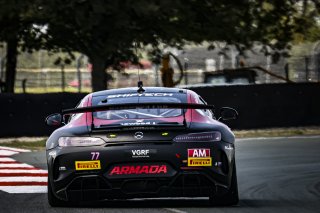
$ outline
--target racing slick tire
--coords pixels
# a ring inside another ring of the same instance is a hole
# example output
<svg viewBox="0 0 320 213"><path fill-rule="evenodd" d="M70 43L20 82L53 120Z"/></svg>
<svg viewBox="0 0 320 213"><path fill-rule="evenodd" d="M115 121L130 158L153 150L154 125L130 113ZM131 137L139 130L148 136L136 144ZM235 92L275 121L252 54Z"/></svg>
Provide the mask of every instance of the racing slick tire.
<svg viewBox="0 0 320 213"><path fill-rule="evenodd" d="M236 169L236 165L234 161L233 165L233 169L232 173L231 184L230 188L227 193L223 194L224 195L214 194L209 197L210 204L214 206L230 206L238 204L239 200L238 189L237 178Z"/></svg>
<svg viewBox="0 0 320 213"><path fill-rule="evenodd" d="M62 207L67 206L67 202L59 199L54 195L49 177L48 178L48 188L47 188L48 190L47 195L49 204L51 205L49 206L56 207Z"/></svg>

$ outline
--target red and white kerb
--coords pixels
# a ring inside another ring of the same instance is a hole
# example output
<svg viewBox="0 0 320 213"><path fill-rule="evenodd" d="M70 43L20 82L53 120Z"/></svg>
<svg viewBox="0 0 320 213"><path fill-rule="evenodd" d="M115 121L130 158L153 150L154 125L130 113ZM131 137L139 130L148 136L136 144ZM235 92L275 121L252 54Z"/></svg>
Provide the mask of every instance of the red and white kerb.
<svg viewBox="0 0 320 213"><path fill-rule="evenodd" d="M22 152L30 152L30 150L20 149L13 148L0 146L0 190L10 193L43 193L47 192L47 170L43 170L27 164L19 162L9 157Z"/></svg>

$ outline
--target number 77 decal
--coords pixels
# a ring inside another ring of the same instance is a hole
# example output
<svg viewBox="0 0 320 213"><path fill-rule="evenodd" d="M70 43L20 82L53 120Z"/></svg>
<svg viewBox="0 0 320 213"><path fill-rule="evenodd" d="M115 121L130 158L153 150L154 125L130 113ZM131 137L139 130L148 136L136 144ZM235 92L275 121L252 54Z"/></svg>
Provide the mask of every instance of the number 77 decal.
<svg viewBox="0 0 320 213"><path fill-rule="evenodd" d="M100 153L98 152L91 152L92 158L91 160L98 160L99 158Z"/></svg>

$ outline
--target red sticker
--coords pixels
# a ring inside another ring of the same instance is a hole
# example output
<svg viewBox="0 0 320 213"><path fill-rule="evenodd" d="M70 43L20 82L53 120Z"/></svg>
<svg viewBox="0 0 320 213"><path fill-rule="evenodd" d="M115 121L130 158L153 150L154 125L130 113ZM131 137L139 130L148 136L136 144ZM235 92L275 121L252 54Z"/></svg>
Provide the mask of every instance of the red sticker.
<svg viewBox="0 0 320 213"><path fill-rule="evenodd" d="M188 157L197 158L210 157L210 149L188 149Z"/></svg>
<svg viewBox="0 0 320 213"><path fill-rule="evenodd" d="M139 174L158 174L162 173L166 174L167 172L167 166L165 165L138 165L136 166L115 166L111 171L109 174L110 175L122 175Z"/></svg>

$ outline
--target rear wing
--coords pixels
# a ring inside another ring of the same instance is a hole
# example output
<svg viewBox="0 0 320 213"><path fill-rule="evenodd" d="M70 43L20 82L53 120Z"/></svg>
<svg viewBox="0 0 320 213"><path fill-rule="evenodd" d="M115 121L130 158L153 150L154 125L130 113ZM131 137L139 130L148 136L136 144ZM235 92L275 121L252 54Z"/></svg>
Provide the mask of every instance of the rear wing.
<svg viewBox="0 0 320 213"><path fill-rule="evenodd" d="M134 109L183 109L183 113L182 114L183 118L183 122L182 126L187 127L186 119L184 111L186 109L203 109L214 110L214 106L212 105L197 104L179 103L165 103L150 102L146 103L134 103L116 104L104 105L85 107L69 109L66 109L62 111L62 115L68 115L72 114L81 113L92 112L90 113L101 111L115 110ZM95 129L93 116L92 115L91 126L91 130Z"/></svg>
<svg viewBox="0 0 320 213"><path fill-rule="evenodd" d="M185 114L185 109L203 109L214 110L215 107L212 105L197 104L179 103L163 103L149 102L147 103L135 103L115 104L103 105L86 107L67 109L61 111L63 112L49 115L46 119L46 124L50 126L55 126L55 127L59 126L64 123L65 118L64 115L70 115L80 113L104 111L113 110L136 109L184 109L182 114L183 118L183 127L187 127L186 119ZM91 119L91 131L95 129L94 122L94 117L92 114Z"/></svg>
<svg viewBox="0 0 320 213"><path fill-rule="evenodd" d="M62 110L62 114L66 115L71 114L90 112L105 111L110 110L114 110L135 109L160 109L158 108L165 109L205 109L214 110L215 107L212 105L197 104L179 103L165 103L149 102L147 103L136 103L116 104L104 105L85 107L69 109Z"/></svg>

